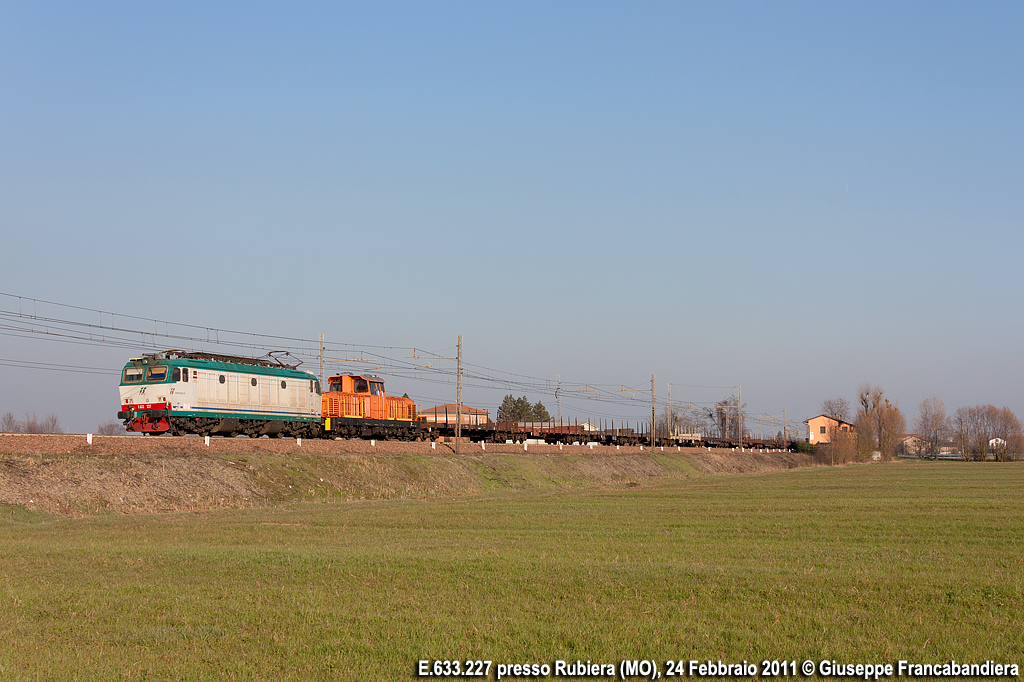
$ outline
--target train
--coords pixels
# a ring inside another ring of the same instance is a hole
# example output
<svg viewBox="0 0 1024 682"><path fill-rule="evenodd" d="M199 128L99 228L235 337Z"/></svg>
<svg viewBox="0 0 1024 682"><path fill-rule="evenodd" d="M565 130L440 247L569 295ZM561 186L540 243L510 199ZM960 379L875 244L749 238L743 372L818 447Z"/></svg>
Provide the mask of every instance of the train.
<svg viewBox="0 0 1024 682"><path fill-rule="evenodd" d="M152 436L175 435L319 438L354 438L415 441L446 439L458 436L472 442L521 443L531 440L554 444L593 443L605 445L738 446L770 446L760 442L734 443L728 440L703 438L700 434L657 435L629 428L596 428L584 422L491 422L456 425L454 412L442 422L419 415L413 399L386 395L383 377L352 373L330 376L323 391L318 377L287 362L276 352L260 358L172 350L130 358L122 370L119 386L120 410L116 415L128 431Z"/></svg>

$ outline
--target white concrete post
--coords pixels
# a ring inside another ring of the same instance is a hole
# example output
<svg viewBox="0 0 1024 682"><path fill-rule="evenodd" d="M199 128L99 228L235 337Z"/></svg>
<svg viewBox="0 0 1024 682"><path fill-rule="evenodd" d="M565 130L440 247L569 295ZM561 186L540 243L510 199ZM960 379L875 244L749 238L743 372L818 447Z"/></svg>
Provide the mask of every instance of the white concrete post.
<svg viewBox="0 0 1024 682"><path fill-rule="evenodd" d="M87 435L87 442L90 446L92 443L92 434L90 433L88 434Z"/></svg>

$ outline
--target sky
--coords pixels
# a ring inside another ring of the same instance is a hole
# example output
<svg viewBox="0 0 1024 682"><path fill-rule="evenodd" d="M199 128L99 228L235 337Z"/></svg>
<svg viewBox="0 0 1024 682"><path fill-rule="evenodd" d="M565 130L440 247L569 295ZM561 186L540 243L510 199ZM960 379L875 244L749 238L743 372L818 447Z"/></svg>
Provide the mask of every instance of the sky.
<svg viewBox="0 0 1024 682"><path fill-rule="evenodd" d="M408 392L423 407L454 400L454 360L432 360L432 376L409 349L450 358L460 333L477 380L467 382L465 402L493 411L508 392L552 406L555 375L563 380L563 417L639 421L649 414L650 376L655 374L657 400L704 405L740 391L748 413L807 419L827 397L854 400L861 383L879 384L913 418L922 399L937 395L948 407L992 403L1024 415L1022 334L1024 181L1024 6L1015 2L642 2L377 2L367 3L0 3L0 294L0 412L58 414L64 427L82 433L116 416L118 370L130 356L174 345L161 336L107 344L104 325L144 331L196 328L248 332L259 356L279 337L329 343L329 371L372 370L385 376L389 393ZM91 340L63 337L26 316L90 323ZM220 350L218 332L188 335L189 350ZM353 361L371 352L380 366Z"/></svg>

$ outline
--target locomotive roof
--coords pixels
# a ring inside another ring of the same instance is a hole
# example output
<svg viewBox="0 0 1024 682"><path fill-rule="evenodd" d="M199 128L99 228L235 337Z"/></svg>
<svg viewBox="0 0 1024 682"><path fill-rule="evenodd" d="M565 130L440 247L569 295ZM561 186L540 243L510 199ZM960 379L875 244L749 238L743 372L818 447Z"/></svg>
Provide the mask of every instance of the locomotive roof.
<svg viewBox="0 0 1024 682"><path fill-rule="evenodd" d="M347 376L352 377L365 379L369 381L378 381L383 382L385 378L375 375L367 374L345 373L344 374L334 375L328 378L331 379L335 379Z"/></svg>
<svg viewBox="0 0 1024 682"><path fill-rule="evenodd" d="M130 358L126 365L155 365L162 364L174 367L192 367L254 374L280 376L307 379L317 379L313 374L288 365L272 363L264 360L204 353L181 353L170 351L165 353L148 354L141 357Z"/></svg>
<svg viewBox="0 0 1024 682"><path fill-rule="evenodd" d="M144 357L169 359L180 358L209 360L237 364L245 364L272 367L284 367L290 369L296 369L301 363L289 364L282 361L280 356L293 357L286 351L270 351L264 357L255 358L197 351L166 350L160 353L148 354Z"/></svg>

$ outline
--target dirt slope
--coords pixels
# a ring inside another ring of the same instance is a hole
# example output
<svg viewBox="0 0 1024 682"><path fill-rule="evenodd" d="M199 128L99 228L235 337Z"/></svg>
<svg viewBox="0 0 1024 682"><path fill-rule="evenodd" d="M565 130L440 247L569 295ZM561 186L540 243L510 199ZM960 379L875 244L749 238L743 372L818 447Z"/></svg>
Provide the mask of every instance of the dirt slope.
<svg viewBox="0 0 1024 682"><path fill-rule="evenodd" d="M94 436L90 445L84 435L38 435L0 434L0 502L53 513L80 515L102 512L137 513L266 505L295 500L333 500L460 495L500 489L562 489L585 486L628 486L644 480L762 471L814 464L806 455L781 452L659 448L655 449L543 445L534 446L461 444L458 456L452 444L408 443L211 438L208 447L202 438Z"/></svg>

